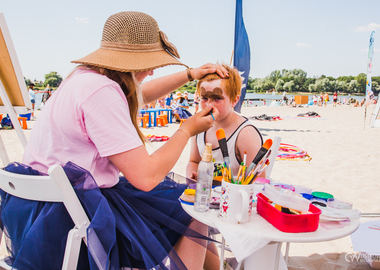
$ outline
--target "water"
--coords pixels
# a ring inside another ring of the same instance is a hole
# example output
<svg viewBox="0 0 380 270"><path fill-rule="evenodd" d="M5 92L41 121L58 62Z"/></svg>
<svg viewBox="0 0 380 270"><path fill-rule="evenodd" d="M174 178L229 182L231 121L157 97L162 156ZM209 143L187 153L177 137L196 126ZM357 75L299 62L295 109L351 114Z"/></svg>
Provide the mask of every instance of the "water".
<svg viewBox="0 0 380 270"><path fill-rule="evenodd" d="M249 107L250 106L260 106L264 105L262 100L266 100L266 106L269 106L272 100L282 101L282 93L278 95L266 94L246 93L245 97L245 101L247 101ZM35 106L35 110L41 108L42 93L36 93L35 96L36 103ZM365 96L350 96L356 99L360 103L364 98L365 100ZM343 100L348 98L348 95L338 95L338 99L339 97L343 103ZM328 104L332 104L333 96L329 94L329 100ZM193 94L189 94L189 100L193 102ZM290 100L295 95L287 94L288 99ZM312 101L313 95L308 95L309 102L311 99Z"/></svg>
<svg viewBox="0 0 380 270"><path fill-rule="evenodd" d="M265 106L269 106L273 100L280 101L281 101L283 97L282 93L274 95L270 94L269 94L268 94L246 93L244 100L247 101L247 105L250 106L263 106L263 101L261 100L265 100L266 102ZM365 96L349 96L355 99L360 103L364 98L365 100ZM339 95L338 93L338 99L340 98L341 102L343 102L343 100L348 98L348 95ZM307 95L309 101L313 100L313 98L314 94L300 94L301 96ZM288 100L291 100L295 95L290 94L286 94ZM328 104L332 104L333 96L334 95L329 95L329 100ZM189 100L193 101L193 95L189 93ZM316 96L319 97L319 95Z"/></svg>

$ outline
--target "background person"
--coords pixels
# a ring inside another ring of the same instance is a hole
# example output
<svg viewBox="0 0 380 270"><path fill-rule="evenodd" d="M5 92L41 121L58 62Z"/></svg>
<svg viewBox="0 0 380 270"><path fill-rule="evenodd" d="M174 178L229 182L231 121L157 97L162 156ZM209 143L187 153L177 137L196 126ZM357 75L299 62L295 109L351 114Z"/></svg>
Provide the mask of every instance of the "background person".
<svg viewBox="0 0 380 270"><path fill-rule="evenodd" d="M42 108L50 97L51 95L52 87L51 89L49 84L48 83L44 91L43 92L41 103L41 110Z"/></svg>
<svg viewBox="0 0 380 270"><path fill-rule="evenodd" d="M23 164L10 164L5 170L28 174L46 173L51 164L59 164L63 166L85 208L89 210L96 202L100 205L93 214L88 246L96 244L96 250L103 250L108 256L100 257L104 269L107 263L109 269L131 268L148 269L156 268L167 269L163 261L170 259L170 267L178 269L202 269L204 264L207 227L192 219L182 208L178 199L187 186L168 181L162 181L178 160L189 138L211 127L214 122L210 112L217 118L220 113L210 105L186 121L176 133L160 148L150 155L144 147L145 138L137 122L138 110L142 101L149 103L183 85L192 79L198 79L209 73L217 72L222 77L227 76L227 71L220 65L207 64L200 67L179 72L141 84L147 76L152 75L155 68L171 65L183 65L178 59L178 53L152 17L140 12L122 12L110 16L104 26L101 48L74 62L80 64L60 86L41 112L39 119L33 127L23 159ZM39 269L42 264L45 269L61 269L62 259L67 233L72 227L72 222L62 204L35 202L20 199L0 192L2 197L1 218L11 240L10 248L14 261L13 267L17 269ZM81 252L77 269L90 269L89 260L86 252Z"/></svg>
<svg viewBox="0 0 380 270"><path fill-rule="evenodd" d="M35 98L34 83L31 83L31 81L28 85L28 91L32 106L32 110L31 117L32 120L35 120L34 114L35 104L36 103Z"/></svg>
<svg viewBox="0 0 380 270"><path fill-rule="evenodd" d="M336 107L338 100L338 96L337 91L335 91L333 97L333 107Z"/></svg>
<svg viewBox="0 0 380 270"><path fill-rule="evenodd" d="M189 118L189 117L193 115L188 111L189 107L188 101L186 99L184 95L180 92L176 92L176 93L174 96L172 107L173 111L173 113L176 119L176 123L180 123L180 120Z"/></svg>
<svg viewBox="0 0 380 270"><path fill-rule="evenodd" d="M198 91L195 91L193 96L194 98L194 104L195 112L193 113L197 113L199 109L199 96Z"/></svg>

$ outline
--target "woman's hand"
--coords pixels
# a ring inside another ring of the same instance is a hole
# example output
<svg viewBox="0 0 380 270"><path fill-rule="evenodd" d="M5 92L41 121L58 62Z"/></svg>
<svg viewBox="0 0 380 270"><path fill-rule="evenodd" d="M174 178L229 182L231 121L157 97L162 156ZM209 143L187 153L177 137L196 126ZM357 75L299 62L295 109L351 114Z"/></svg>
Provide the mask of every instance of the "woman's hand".
<svg viewBox="0 0 380 270"><path fill-rule="evenodd" d="M219 111L214 107L209 104L206 108L194 115L187 119L185 122L181 127L181 129L183 129L187 131L191 137L196 135L207 130L211 127L212 127L215 121L214 119L217 119L219 115ZM212 114L214 116L211 116L211 112Z"/></svg>
<svg viewBox="0 0 380 270"><path fill-rule="evenodd" d="M201 65L203 66L197 68L193 68L191 71L191 74L193 78L198 80L206 75L210 73L215 73L219 74L222 78L228 77L229 76L228 72L223 66L218 64L214 64L208 63L209 64Z"/></svg>

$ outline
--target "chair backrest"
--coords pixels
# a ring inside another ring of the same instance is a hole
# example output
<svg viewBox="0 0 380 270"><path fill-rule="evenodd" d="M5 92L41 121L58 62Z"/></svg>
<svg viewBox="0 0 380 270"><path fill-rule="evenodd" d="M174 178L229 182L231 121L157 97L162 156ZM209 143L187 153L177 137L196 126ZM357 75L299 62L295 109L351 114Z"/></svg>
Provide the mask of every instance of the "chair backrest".
<svg viewBox="0 0 380 270"><path fill-rule="evenodd" d="M76 238L82 239L87 245L86 231L87 227L91 224L81 204L62 167L58 165L54 165L49 168L48 172L49 176L23 175L0 170L0 189L14 196L25 199L37 201L54 202L62 202L65 206L75 225L75 226L70 232L72 236L75 231L76 235ZM62 269L73 269L73 265L76 268L79 253L80 241L73 242L69 235L68 237L63 265Z"/></svg>
<svg viewBox="0 0 380 270"><path fill-rule="evenodd" d="M281 141L281 137L277 136L275 137L274 137L272 145L270 149L271 149L271 153L269 157L269 159L270 163L266 169L266 178L271 180L270 176L278 153L278 150L280 146Z"/></svg>

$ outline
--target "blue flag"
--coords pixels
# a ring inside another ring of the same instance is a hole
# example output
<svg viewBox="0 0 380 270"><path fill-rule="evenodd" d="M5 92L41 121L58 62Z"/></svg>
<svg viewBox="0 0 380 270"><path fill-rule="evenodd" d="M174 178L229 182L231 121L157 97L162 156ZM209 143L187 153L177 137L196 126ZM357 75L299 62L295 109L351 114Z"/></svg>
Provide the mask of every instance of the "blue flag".
<svg viewBox="0 0 380 270"><path fill-rule="evenodd" d="M235 30L234 45L234 52L233 56L234 62L234 66L238 69L241 76L244 79L242 83L241 95L239 100L235 107L235 111L240 113L243 102L245 97L246 91L246 86L248 81L250 69L250 49L248 37L243 20L242 11L242 0L236 0Z"/></svg>

